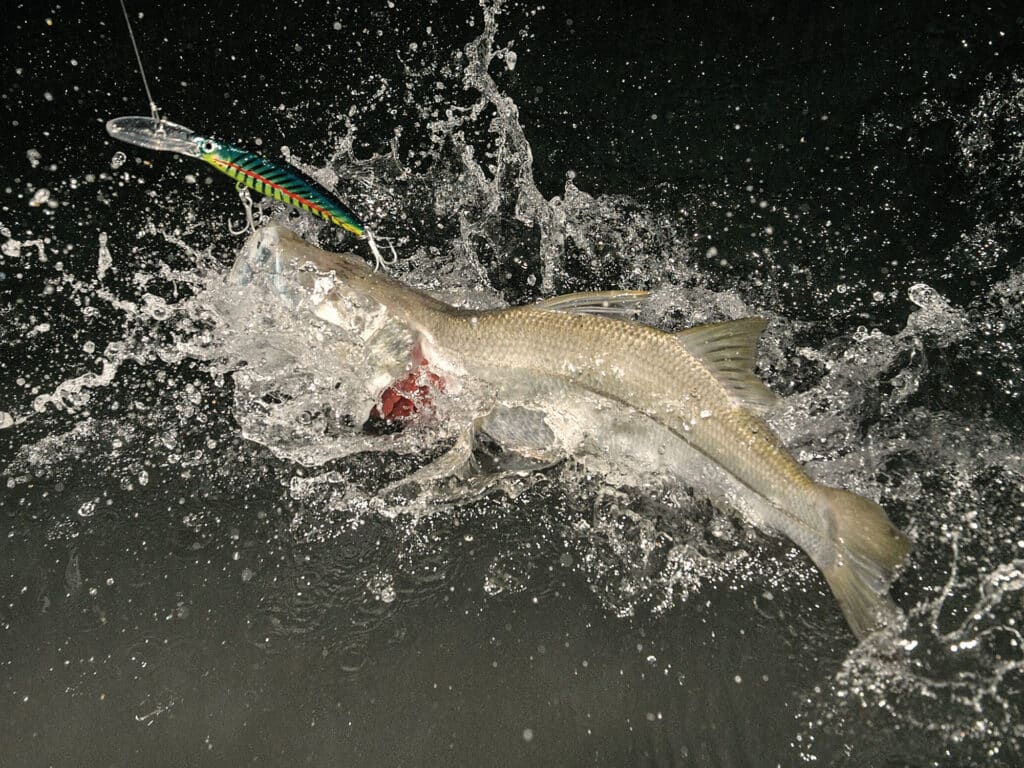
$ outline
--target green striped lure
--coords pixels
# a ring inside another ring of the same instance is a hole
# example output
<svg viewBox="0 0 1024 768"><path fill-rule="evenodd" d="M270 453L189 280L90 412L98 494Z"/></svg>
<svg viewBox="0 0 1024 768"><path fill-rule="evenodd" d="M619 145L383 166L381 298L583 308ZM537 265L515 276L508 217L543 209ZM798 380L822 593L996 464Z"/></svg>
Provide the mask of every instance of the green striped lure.
<svg viewBox="0 0 1024 768"><path fill-rule="evenodd" d="M258 193L300 209L342 228L361 238L366 237L366 227L349 208L320 185L295 169L282 167L246 150L205 137L195 137L200 150L200 159L232 178L239 184L253 190Z"/></svg>
<svg viewBox="0 0 1024 768"><path fill-rule="evenodd" d="M174 152L201 160L235 180L239 191L251 190L304 211L343 229L366 241L375 258L377 268L393 264L397 256L391 247L392 256L389 260L383 256L372 234L354 212L322 186L293 167L274 163L260 156L240 148L196 133L190 129L162 118L138 116L112 118L106 125L107 133L118 140L149 149ZM250 199L243 193L249 229L254 227Z"/></svg>
<svg viewBox="0 0 1024 768"><path fill-rule="evenodd" d="M247 226L241 230L230 229L235 235L255 228L250 190L300 209L342 228L367 242L376 262L375 269L397 262L397 255L390 243L391 259L384 259L373 235L350 209L322 186L293 167L276 164L246 150L200 135L185 127L167 120L161 116L151 93L125 1L119 0L146 95L149 101L151 117L128 116L111 119L106 125L107 133L115 139L152 150L174 152L202 160L234 179L246 210Z"/></svg>

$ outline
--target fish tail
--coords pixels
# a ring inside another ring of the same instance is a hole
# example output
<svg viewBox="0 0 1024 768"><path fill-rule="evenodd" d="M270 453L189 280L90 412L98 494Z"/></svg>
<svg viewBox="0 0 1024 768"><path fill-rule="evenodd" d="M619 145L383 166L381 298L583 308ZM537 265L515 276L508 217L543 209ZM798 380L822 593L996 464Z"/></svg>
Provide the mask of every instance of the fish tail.
<svg viewBox="0 0 1024 768"><path fill-rule="evenodd" d="M911 545L906 536L891 523L882 507L870 500L844 490L820 486L819 496L832 536L831 556L828 562L817 562L854 634L860 640L883 627L892 625L901 614L889 595L889 585L906 560Z"/></svg>

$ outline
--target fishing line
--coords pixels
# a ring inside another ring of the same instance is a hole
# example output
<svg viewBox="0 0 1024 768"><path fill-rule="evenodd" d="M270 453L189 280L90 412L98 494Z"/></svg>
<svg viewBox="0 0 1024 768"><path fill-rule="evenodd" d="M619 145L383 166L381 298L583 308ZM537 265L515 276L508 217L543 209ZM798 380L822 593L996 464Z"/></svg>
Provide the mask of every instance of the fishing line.
<svg viewBox="0 0 1024 768"><path fill-rule="evenodd" d="M161 119L157 105L150 90L144 70L143 64L130 19L124 0L120 0L120 3L128 29L130 39L137 61L140 74L149 103L150 108L153 119L159 123Z"/></svg>

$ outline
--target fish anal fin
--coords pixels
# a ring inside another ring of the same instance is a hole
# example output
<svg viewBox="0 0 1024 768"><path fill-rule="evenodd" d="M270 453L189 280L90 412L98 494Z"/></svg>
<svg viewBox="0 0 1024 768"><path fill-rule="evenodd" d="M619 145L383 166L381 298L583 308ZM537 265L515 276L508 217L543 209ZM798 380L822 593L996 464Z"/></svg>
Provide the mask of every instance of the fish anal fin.
<svg viewBox="0 0 1024 768"><path fill-rule="evenodd" d="M535 306L542 309L570 313L599 315L623 319L637 314L649 297L649 291L629 290L615 290L596 292L581 292L557 296L538 302Z"/></svg>
<svg viewBox="0 0 1024 768"><path fill-rule="evenodd" d="M673 334L686 350L706 365L726 388L738 403L759 412L772 408L780 401L779 396L766 387L754 373L758 339L767 326L767 320L758 316L691 327Z"/></svg>

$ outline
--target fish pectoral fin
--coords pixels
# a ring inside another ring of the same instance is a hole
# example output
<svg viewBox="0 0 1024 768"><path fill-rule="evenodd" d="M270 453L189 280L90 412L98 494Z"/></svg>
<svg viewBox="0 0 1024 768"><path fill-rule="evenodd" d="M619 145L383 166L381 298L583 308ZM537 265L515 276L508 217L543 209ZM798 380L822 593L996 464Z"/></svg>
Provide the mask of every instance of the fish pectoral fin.
<svg viewBox="0 0 1024 768"><path fill-rule="evenodd" d="M686 350L705 364L738 403L757 411L768 410L777 404L781 398L761 382L754 372L758 340L768 323L760 316L740 319L703 325L686 329L673 334Z"/></svg>
<svg viewBox="0 0 1024 768"><path fill-rule="evenodd" d="M597 292L581 292L557 296L538 302L535 306L541 309L570 313L598 315L622 319L636 315L650 296L648 291L630 290L616 290Z"/></svg>

